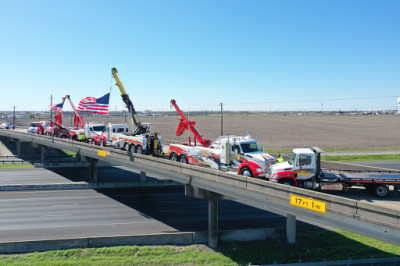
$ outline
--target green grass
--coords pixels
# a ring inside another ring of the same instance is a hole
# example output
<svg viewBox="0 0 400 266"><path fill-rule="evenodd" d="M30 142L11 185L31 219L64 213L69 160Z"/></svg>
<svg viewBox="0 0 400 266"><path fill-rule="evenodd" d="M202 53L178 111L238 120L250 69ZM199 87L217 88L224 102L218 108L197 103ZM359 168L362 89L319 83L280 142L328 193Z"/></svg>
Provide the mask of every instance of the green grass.
<svg viewBox="0 0 400 266"><path fill-rule="evenodd" d="M290 245L281 240L271 240L247 242L241 242L223 243L214 251L202 245L185 246L181 247L171 246L126 246L103 248L74 249L32 253L17 255L8 255L0 256L0 265L239 265L283 263L307 262L340 260L370 258L370 257L379 258L400 256L400 247L345 231L341 230L328 231L316 229L299 233L296 245Z"/></svg>
<svg viewBox="0 0 400 266"><path fill-rule="evenodd" d="M345 162L367 161L400 161L400 154L386 154L384 155L333 155L335 156L326 155L322 156L321 159L326 161Z"/></svg>
<svg viewBox="0 0 400 266"><path fill-rule="evenodd" d="M0 164L0 169L10 169L27 168L34 168L34 166L33 165L29 163L25 164L20 164L20 163L18 164Z"/></svg>

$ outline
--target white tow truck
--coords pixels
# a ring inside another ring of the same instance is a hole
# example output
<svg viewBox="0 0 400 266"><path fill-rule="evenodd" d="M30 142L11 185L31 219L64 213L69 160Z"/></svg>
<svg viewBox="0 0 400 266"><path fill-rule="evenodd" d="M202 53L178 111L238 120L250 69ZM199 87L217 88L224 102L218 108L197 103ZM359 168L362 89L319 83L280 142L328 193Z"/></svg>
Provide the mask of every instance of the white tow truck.
<svg viewBox="0 0 400 266"><path fill-rule="evenodd" d="M389 186L392 185L396 191L400 188L400 174L396 174L377 172L363 172L359 171L353 172L347 171L321 170L321 154L323 151L317 147L310 149L294 149L290 160L280 163L275 164L270 168L269 179L271 181L293 186L321 190L345 190L353 186L363 186L371 193L379 197L386 197L389 193Z"/></svg>
<svg viewBox="0 0 400 266"><path fill-rule="evenodd" d="M195 146L191 146L183 144L170 144L169 149L170 154L169 158L173 161L211 167L212 168L227 171L233 171L239 174L256 178L264 178L269 171L269 168L275 163L275 159L270 155L262 151L258 148L257 141L249 135L245 136L222 136L213 142L210 147Z"/></svg>
<svg viewBox="0 0 400 266"><path fill-rule="evenodd" d="M178 136L182 135L185 130L190 130L194 136L194 145L192 145L190 135L188 143L182 144L170 144L169 149L169 159L173 161L211 167L212 168L227 171L233 171L241 175L249 176L257 178L264 178L269 171L269 167L275 163L275 159L270 155L258 149L257 141L248 134L247 136L221 136L211 144L211 140L202 138L194 127L195 121L189 121L177 105L175 100L171 100L171 103L175 108L181 117L178 126L176 134ZM197 145L196 140L200 143Z"/></svg>

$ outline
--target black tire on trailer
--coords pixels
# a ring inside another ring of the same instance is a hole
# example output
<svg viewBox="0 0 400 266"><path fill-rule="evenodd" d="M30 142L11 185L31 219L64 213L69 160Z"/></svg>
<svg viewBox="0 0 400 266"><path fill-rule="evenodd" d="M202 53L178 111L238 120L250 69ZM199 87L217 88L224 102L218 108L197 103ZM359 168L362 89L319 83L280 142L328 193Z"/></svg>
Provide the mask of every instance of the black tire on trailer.
<svg viewBox="0 0 400 266"><path fill-rule="evenodd" d="M174 161L178 161L178 155L175 153L173 153L169 156L169 160Z"/></svg>
<svg viewBox="0 0 400 266"><path fill-rule="evenodd" d="M388 196L389 192L389 187L385 184L375 184L373 187L373 194L378 197L383 198Z"/></svg>
<svg viewBox="0 0 400 266"><path fill-rule="evenodd" d="M285 185L294 186L295 186L295 183L289 178L283 178L279 180L278 183Z"/></svg>
<svg viewBox="0 0 400 266"><path fill-rule="evenodd" d="M240 175L251 177L253 177L254 176L250 168L246 167L243 167L240 171Z"/></svg>
<svg viewBox="0 0 400 266"><path fill-rule="evenodd" d="M139 154L143 154L143 149L141 145L138 145L136 148L136 153Z"/></svg>
<svg viewBox="0 0 400 266"><path fill-rule="evenodd" d="M179 162L186 164L188 163L188 159L187 159L186 155L181 155L179 158Z"/></svg>

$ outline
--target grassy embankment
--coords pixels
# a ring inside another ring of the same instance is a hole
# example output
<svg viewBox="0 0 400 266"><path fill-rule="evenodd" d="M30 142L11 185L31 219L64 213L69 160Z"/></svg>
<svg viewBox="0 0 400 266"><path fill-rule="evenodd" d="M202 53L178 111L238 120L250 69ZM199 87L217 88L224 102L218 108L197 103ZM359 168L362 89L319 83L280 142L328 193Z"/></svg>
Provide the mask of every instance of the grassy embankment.
<svg viewBox="0 0 400 266"><path fill-rule="evenodd" d="M250 242L238 242L221 244L216 250L212 250L202 245L197 245L180 247L174 246L126 246L103 248L75 249L32 253L17 255L8 255L0 256L0 265L239 265L258 264L283 263L342 260L368 258L379 258L400 256L400 247L340 230L332 231L321 230L299 234L297 243L293 246L278 240L270 240Z"/></svg>

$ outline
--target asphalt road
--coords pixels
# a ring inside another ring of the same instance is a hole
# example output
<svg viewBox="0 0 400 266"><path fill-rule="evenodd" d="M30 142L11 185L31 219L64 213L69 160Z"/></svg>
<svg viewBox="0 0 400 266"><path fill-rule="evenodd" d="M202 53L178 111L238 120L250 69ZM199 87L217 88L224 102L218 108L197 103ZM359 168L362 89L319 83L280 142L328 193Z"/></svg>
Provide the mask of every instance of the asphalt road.
<svg viewBox="0 0 400 266"><path fill-rule="evenodd" d="M207 231L208 205L207 201L184 196L182 187L175 188L141 189L124 189L101 191L88 190L25 192L0 192L0 242L16 241L104 236L136 235L196 231ZM253 228L284 227L286 222L284 217L231 201L221 200L219 204L219 230L227 230Z"/></svg>
<svg viewBox="0 0 400 266"><path fill-rule="evenodd" d="M47 239L71 238L101 236L129 235L163 233L170 232L206 231L208 218L208 201L184 196L183 186L171 188L123 189L96 191L92 190L4 192L0 192L0 242ZM285 227L287 218L231 201L221 200L219 204L219 230L228 230L254 228ZM54 170L38 169L0 169L0 185L15 184L27 184L70 183L78 181L87 181L88 175L88 168L63 168ZM379 199L366 193L364 188L355 188L345 192L329 192L336 195L368 202L380 206L400 210L399 201L400 195L393 195L386 199ZM98 169L99 180L104 181L130 181L139 180L140 176L138 172L124 167L102 167ZM162 179L162 177L148 174L150 179L154 178ZM310 226L304 224L299 222L299 226Z"/></svg>

